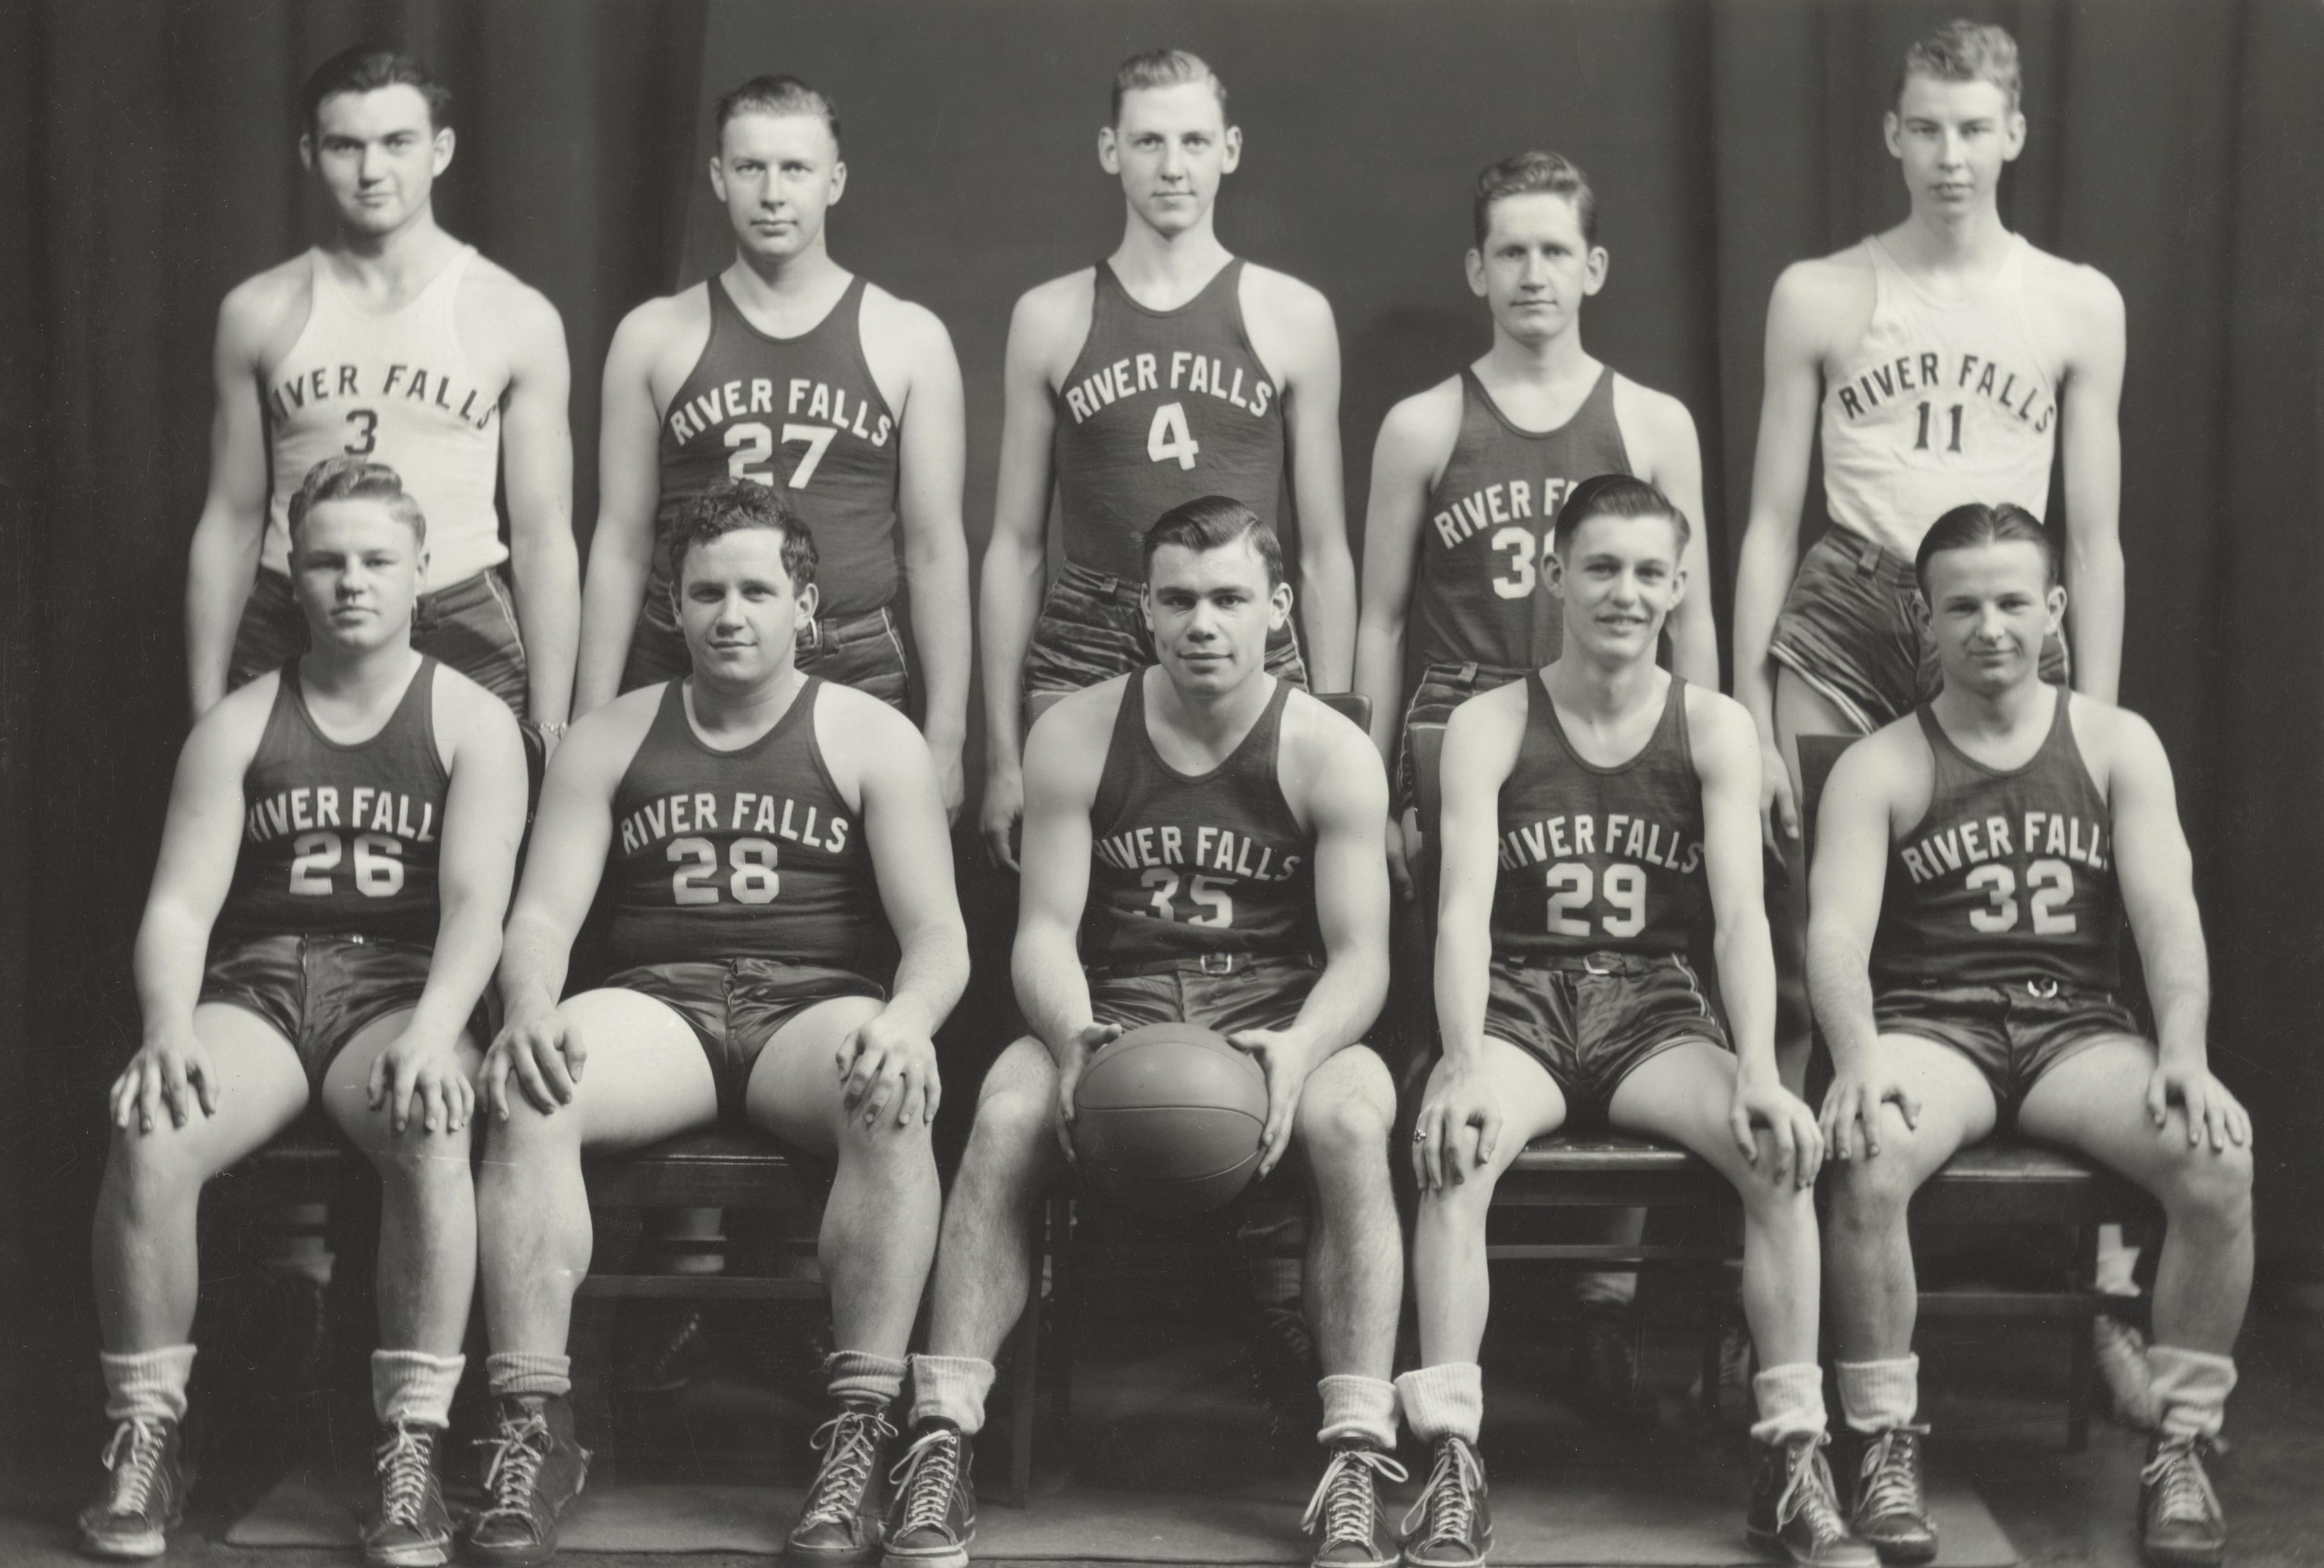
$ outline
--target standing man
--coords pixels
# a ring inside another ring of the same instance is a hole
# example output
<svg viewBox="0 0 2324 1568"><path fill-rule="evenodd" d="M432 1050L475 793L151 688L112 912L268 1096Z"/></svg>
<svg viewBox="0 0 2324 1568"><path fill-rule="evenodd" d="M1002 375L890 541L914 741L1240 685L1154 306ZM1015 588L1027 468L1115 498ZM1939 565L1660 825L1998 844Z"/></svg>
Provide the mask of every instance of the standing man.
<svg viewBox="0 0 2324 1568"><path fill-rule="evenodd" d="M906 582L926 691L924 726L949 812L959 809L971 650L969 585L961 504L964 457L963 386L952 343L939 318L843 269L829 254L825 220L847 185L837 114L827 96L793 77L760 75L719 99L710 180L735 236L733 264L704 283L634 309L616 330L604 370L600 507L586 592L576 709L586 714L634 687L683 678L687 669L669 556L677 518L715 483L733 477L779 487L819 542L818 609L801 624L798 667L908 709L911 682L892 604Z"/></svg>
<svg viewBox="0 0 2324 1568"><path fill-rule="evenodd" d="M871 696L797 668L798 623L816 611L816 541L776 487L726 479L687 504L669 541L692 675L631 694L586 715L549 775L499 979L507 1019L482 1074L494 1122L478 1202L495 1420L485 1506L470 1523L465 1543L485 1562L532 1564L554 1553L558 1513L583 1485L588 1455L574 1443L567 1339L574 1291L586 1273L593 1243L583 1154L637 1147L724 1117L769 1130L837 1167L820 1234L837 1350L826 1365L832 1417L816 1439L825 1456L786 1550L824 1564L861 1562L879 1548L875 1485L909 1336L936 1244L941 1197L928 1130L940 1096L933 1035L963 992L969 963L935 766L910 723ZM561 1003L572 942L602 881L609 885L611 979Z"/></svg>
<svg viewBox="0 0 2324 1568"><path fill-rule="evenodd" d="M2153 1302L2153 1342L2145 1351L2159 1421L2142 1476L2140 1526L2147 1558L2163 1568L2214 1568L2225 1559L2226 1525L2204 1464L2218 1444L2253 1267L2251 1125L2244 1110L2207 1067L2208 957L2169 761L2149 724L2126 710L2043 681L2041 650L2057 636L2067 605L2052 540L2027 510L1971 503L1944 513L1923 537L1915 564L1943 679L1934 697L1843 754L1821 799L1810 938L1810 987L1835 1066L1821 1120L1835 1176L1826 1236L1839 1386L1847 1423L1864 1438L1854 1525L1891 1563L1926 1563L1938 1550L1923 1492L1914 1330L1916 1293L1906 1214L1913 1194L1960 1148L2007 1123L2108 1167L2152 1193L2167 1216ZM2158 1037L2150 1042L2122 1002L2121 940L2126 919L2139 949Z"/></svg>
<svg viewBox="0 0 2324 1568"><path fill-rule="evenodd" d="M294 595L309 636L307 650L217 702L198 723L182 752L134 958L144 1041L110 1093L113 1143L95 1220L93 1250L108 1421L106 1493L78 1519L82 1549L101 1557L158 1558L184 1511L194 1470L181 1442L198 1291L197 1213L201 1186L290 1127L317 1099L383 1176L377 1303L381 1346L372 1356L378 1493L361 1530L366 1562L410 1568L447 1563L452 1537L436 1459L456 1385L477 1256L468 1130L481 1037L473 1017L496 958L524 810L525 760L515 722L491 693L410 646L410 622L429 564L428 527L418 504L390 468L345 455L318 464L287 504Z"/></svg>
<svg viewBox="0 0 2324 1568"><path fill-rule="evenodd" d="M1270 672L1327 691L1349 687L1356 623L1355 574L1346 540L1338 416L1341 359L1331 306L1312 286L1229 254L1214 232L1219 186L1240 161L1242 134L1227 118L1226 88L1204 60L1179 49L1131 56L1115 72L1109 123L1097 134L1099 163L1120 182L1127 211L1122 241L1107 260L1031 289L1016 304L1006 351L1004 420L992 537L982 564L982 606L988 760L982 827L994 862L1015 868L1014 829L1023 807L1021 696L1028 691L1074 691L1153 663L1157 655L1142 620L1140 539L1160 513L1204 494L1225 494L1274 526L1287 476L1297 526L1307 659L1287 621L1269 637ZM1052 490L1062 519L1064 570L1042 595Z"/></svg>
<svg viewBox="0 0 2324 1568"><path fill-rule="evenodd" d="M975 1528L971 1454L1001 1343L1025 1309L1033 1281L1032 1226L1042 1192L1065 1164L1075 1085L1088 1058L1128 1028L1170 1020L1213 1028L1259 1059L1269 1091L1260 1172L1296 1144L1315 1205L1307 1273L1321 1360L1326 1471L1306 1516L1320 1564L1388 1568L1397 1558L1376 1494L1379 1478L1397 1479L1393 1361L1402 1249L1386 1158L1396 1093L1384 1063L1360 1040L1380 1008L1388 967L1384 773L1360 731L1264 668L1269 637L1288 623L1292 600L1273 529L1242 503L1213 495L1167 512L1145 538L1147 621L1160 663L1069 696L1037 726L1029 746L1022 896L1013 967L1018 998L1033 1030L1004 1052L983 1080L973 1133L945 1215L927 1355L913 1358L913 1434L888 1524L887 1568L964 1568Z"/></svg>

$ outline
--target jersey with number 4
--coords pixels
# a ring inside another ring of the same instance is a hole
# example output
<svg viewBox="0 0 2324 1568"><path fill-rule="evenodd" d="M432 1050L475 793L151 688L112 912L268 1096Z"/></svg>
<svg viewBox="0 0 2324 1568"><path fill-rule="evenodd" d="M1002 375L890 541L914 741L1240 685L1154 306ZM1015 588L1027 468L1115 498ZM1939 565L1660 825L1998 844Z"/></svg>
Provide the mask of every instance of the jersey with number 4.
<svg viewBox="0 0 2324 1568"><path fill-rule="evenodd" d="M705 744L688 717L683 680L666 683L654 718L615 790L608 888L613 911L605 942L614 968L690 961L759 958L842 969L883 982L894 951L859 814L843 797L829 774L816 733L815 713L825 682L809 676L788 709L764 736L732 752Z"/></svg>
<svg viewBox="0 0 2324 1568"><path fill-rule="evenodd" d="M1462 410L1458 437L1442 475L1427 496L1411 612L1421 665L1466 663L1511 669L1538 667L1557 659L1562 642L1562 605L1547 588L1543 563L1552 550L1554 518L1567 492L1582 481L1604 473L1634 473L1614 410L1615 372L1605 366L1572 418L1553 430L1531 433L1511 423L1469 367L1461 372Z"/></svg>
<svg viewBox="0 0 2324 1568"><path fill-rule="evenodd" d="M433 723L437 660L424 657L386 723L369 740L349 744L331 740L316 725L304 698L296 659L282 667L277 694L243 782L244 826L233 880L216 924L221 936L238 939L282 935L341 936L388 938L432 946L439 926L438 866L449 776L442 760Z"/></svg>
<svg viewBox="0 0 2324 1568"><path fill-rule="evenodd" d="M898 511L900 439L899 425L874 380L862 346L862 277L853 278L835 306L810 330L788 339L763 333L745 318L717 275L706 281L712 328L701 355L661 416L655 586L668 582L668 544L681 512L715 482L731 476L780 486L816 539L821 614L840 618L877 610L896 597L900 574Z"/></svg>
<svg viewBox="0 0 2324 1568"><path fill-rule="evenodd" d="M1554 958L1603 952L1658 955L1686 954L1711 918L1700 779L1692 758L1683 679L1671 676L1664 709L1649 742L1627 762L1606 768L1587 761L1572 748L1541 677L1526 678L1527 714L1519 752L1499 798L1499 864L1490 927L1494 953L1509 957Z"/></svg>
<svg viewBox="0 0 2324 1568"><path fill-rule="evenodd" d="M2111 813L2073 738L2069 694L2055 687L2055 715L2042 746L2025 765L2007 772L1987 768L1962 752L1925 705L1916 711L1935 765L1931 806L1919 824L1892 846L1869 970L1877 990L1913 986L2012 985L2031 981L2106 993L2121 990L2122 904L2114 864Z"/></svg>
<svg viewBox="0 0 2324 1568"><path fill-rule="evenodd" d="M1057 394L1054 453L1066 560L1134 582L1143 580L1142 537L1161 514L1187 501L1215 493L1240 502L1271 524L1277 521L1286 462L1281 398L1250 344L1239 300L1244 262L1231 260L1195 297L1172 311L1148 309L1131 298L1106 262L1096 264L1092 320L1086 341Z"/></svg>

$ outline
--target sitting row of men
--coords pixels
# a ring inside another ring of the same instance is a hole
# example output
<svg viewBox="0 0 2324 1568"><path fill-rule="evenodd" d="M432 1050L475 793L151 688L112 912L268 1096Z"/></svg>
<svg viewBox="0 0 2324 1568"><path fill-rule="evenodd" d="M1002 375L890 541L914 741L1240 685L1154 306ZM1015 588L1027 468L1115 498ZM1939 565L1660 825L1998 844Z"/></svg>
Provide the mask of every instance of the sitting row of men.
<svg viewBox="0 0 2324 1568"><path fill-rule="evenodd" d="M1314 1199L1306 1289L1320 1353L1324 1469L1305 1521L1323 1568L1476 1568L1491 1547L1478 1359L1489 1303L1484 1226L1496 1180L1531 1139L1582 1117L1692 1148L1742 1195L1745 1309L1759 1363L1748 1538L1810 1568L1927 1562L1937 1551L1922 1478L1907 1200L1958 1148L2008 1121L2136 1180L2167 1213L2149 1356L2162 1416L2141 1498L2146 1549L2158 1563L2217 1563L2225 1532L2204 1468L2228 1392L2251 1267L2249 1120L2206 1067L2207 959L2165 753L2137 716L2042 681L2038 661L2066 606L2049 537L2018 508L1963 505L1930 528L1916 564L1943 688L1840 757L1820 810L1808 975L1835 1073L1819 1114L1782 1085L1772 1043L1775 972L1761 888L1758 739L1742 706L1658 668L1657 642L1687 584L1685 516L1646 480L1609 474L1577 485L1558 513L1545 572L1564 609L1560 658L1454 710L1444 735L1434 993L1442 1042L1406 1149L1420 1191L1410 1238L1421 1364L1395 1374L1406 1245L1390 1175L1397 1085L1370 1046L1389 977L1388 781L1364 731L1265 668L1292 602L1273 528L1237 502L1209 496L1172 508L1145 535L1143 613L1157 662L1064 697L1029 733L1014 989L1029 1028L991 1067L948 1197L929 1140L944 1086L933 1036L962 995L970 964L936 766L918 731L886 702L797 668L798 625L816 609L816 543L778 488L722 483L689 505L673 539L673 606L693 670L588 713L551 758L517 886L528 784L519 730L504 704L410 645L427 527L393 470L343 457L316 466L289 509L294 584L312 647L204 715L184 748L135 960L144 1042L112 1090L113 1142L94 1237L112 1476L80 1527L91 1553L158 1555L192 1484L183 1445L200 1187L321 1103L384 1178L373 1389L382 1434L363 1549L375 1564L445 1563L455 1541L437 1462L481 1275L494 1411L484 1505L456 1533L481 1561L542 1562L589 1465L571 1416L567 1324L593 1245L583 1158L736 1118L835 1165L819 1241L835 1332L820 1468L788 1545L803 1561L964 1568L976 1526L971 1461L999 1351L1033 1287L1035 1210L1068 1158L1075 1080L1123 1029L1170 1019L1212 1028L1259 1061L1269 1093L1260 1169L1292 1158ZM1831 1471L1818 1338L1828 1268L1842 1414L1859 1447L1846 1498ZM1382 1504L1402 1424L1434 1462L1400 1532ZM575 936L602 900L610 977L566 995ZM2125 918L2136 937L2157 1023L2151 1042L2118 999ZM927 1296L926 1353L908 1353Z"/></svg>

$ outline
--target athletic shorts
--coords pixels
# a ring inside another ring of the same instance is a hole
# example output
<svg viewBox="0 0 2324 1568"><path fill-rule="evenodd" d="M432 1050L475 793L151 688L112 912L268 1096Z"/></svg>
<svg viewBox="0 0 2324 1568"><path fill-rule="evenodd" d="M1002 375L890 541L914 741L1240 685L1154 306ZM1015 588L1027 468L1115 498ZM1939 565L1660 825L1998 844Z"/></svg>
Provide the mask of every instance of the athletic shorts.
<svg viewBox="0 0 2324 1568"><path fill-rule="evenodd" d="M677 1012L695 1032L713 1069L721 1115L736 1120L742 1115L749 1080L759 1056L771 1038L807 1009L837 997L865 996L885 1000L885 989L869 979L846 971L762 959L746 958L638 965L617 973L604 982L604 988L631 991L660 1001Z"/></svg>
<svg viewBox="0 0 2324 1568"><path fill-rule="evenodd" d="M1859 733L1870 733L1933 697L1942 682L1935 650L1918 617L1920 595L1912 563L1844 527L1828 528L1803 558L1774 632L1769 654L1837 708ZM2053 684L2065 685L2070 674L2067 649L2061 637L2047 639L2041 656L2041 677Z"/></svg>
<svg viewBox="0 0 2324 1568"><path fill-rule="evenodd" d="M2144 1035L2135 1019L2113 993L2063 988L2047 981L2029 981L2006 986L1926 984L1886 990L1877 996L1874 1011L1880 1033L1910 1035L1951 1047L1969 1057L1985 1075L2002 1115L2011 1114L2034 1084L2059 1063L2110 1037Z"/></svg>
<svg viewBox="0 0 2324 1568"><path fill-rule="evenodd" d="M1024 663L1025 694L1079 690L1156 663L1156 651L1143 615L1141 585L1066 563L1048 587ZM1264 660L1268 672L1303 688L1309 683L1294 629L1288 624L1268 636Z"/></svg>
<svg viewBox="0 0 2324 1568"><path fill-rule="evenodd" d="M1154 1023L1185 1022L1226 1034L1250 1028L1282 1030L1295 1022L1320 973L1320 966L1305 957L1248 959L1239 955L1214 956L1207 967L1198 959L1091 972L1089 986L1095 1021L1130 1029Z"/></svg>
<svg viewBox="0 0 2324 1568"><path fill-rule="evenodd" d="M217 948L207 968L198 1002L233 1005L260 1017L284 1037L299 1054L311 1088L318 1091L330 1063L359 1032L380 1019L417 1007L428 980L432 949L418 944L368 936L281 935L226 940ZM489 1043L480 1010L468 1024L479 1047Z"/></svg>
<svg viewBox="0 0 2324 1568"><path fill-rule="evenodd" d="M797 634L795 660L801 670L872 695L908 715L911 681L903 643L891 610L884 607L845 618L816 617L801 624ZM650 583L622 675L622 691L684 677L691 671L690 657L676 622L666 579L658 575Z"/></svg>
<svg viewBox="0 0 2324 1568"><path fill-rule="evenodd" d="M1524 964L1497 955L1491 962L1484 1033L1526 1050L1545 1066L1567 1101L1570 1120L1602 1122L1618 1086L1645 1061L1688 1039L1703 1039L1724 1049L1731 1047L1691 964L1683 957L1601 953L1543 964Z"/></svg>
<svg viewBox="0 0 2324 1568"><path fill-rule="evenodd" d="M1415 725L1433 725L1441 729L1448 721L1453 710L1469 698L1530 676L1533 670L1471 664L1433 663L1425 667L1408 703L1403 723L1395 782L1397 792L1395 809L1399 812L1418 803L1417 773L1411 736Z"/></svg>

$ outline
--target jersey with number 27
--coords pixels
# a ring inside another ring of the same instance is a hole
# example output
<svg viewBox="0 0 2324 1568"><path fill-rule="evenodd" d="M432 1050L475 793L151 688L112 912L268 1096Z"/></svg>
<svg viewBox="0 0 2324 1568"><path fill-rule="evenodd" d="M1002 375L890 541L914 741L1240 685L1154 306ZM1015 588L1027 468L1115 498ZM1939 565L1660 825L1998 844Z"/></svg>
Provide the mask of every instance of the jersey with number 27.
<svg viewBox="0 0 2324 1568"><path fill-rule="evenodd" d="M1285 466L1285 435L1280 395L1251 346L1239 300L1244 262L1231 260L1194 298L1173 310L1152 310L1132 299L1107 263L1096 264L1090 333L1056 398L1055 459L1065 559L1086 568L1138 582L1143 578L1142 537L1161 514L1187 501L1215 493L1240 502L1270 524L1277 521Z"/></svg>

